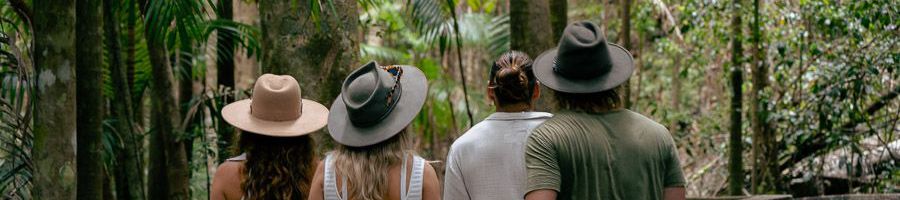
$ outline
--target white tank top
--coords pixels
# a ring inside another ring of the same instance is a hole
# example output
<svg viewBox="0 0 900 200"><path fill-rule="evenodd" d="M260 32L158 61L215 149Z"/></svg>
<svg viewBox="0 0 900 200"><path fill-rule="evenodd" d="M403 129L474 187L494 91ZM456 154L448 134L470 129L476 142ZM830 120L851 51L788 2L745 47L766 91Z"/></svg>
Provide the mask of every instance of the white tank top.
<svg viewBox="0 0 900 200"><path fill-rule="evenodd" d="M400 174L400 192L401 200L422 200L422 195L425 160L418 156L414 156L413 160L408 189L406 180L407 172L407 164L408 156L404 156ZM346 176L342 176L341 192L339 194L336 183L336 178L332 157L329 153L325 160L324 200L346 200L341 196L347 194L346 181Z"/></svg>

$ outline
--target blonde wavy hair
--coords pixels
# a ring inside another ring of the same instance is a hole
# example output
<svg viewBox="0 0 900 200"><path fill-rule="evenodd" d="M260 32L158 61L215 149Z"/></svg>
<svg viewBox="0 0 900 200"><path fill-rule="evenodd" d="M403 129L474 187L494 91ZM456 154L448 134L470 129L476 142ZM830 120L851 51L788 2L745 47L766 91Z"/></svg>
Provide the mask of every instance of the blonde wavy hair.
<svg viewBox="0 0 900 200"><path fill-rule="evenodd" d="M388 173L391 167L402 164L403 157L408 155L409 143L406 129L389 139L374 145L363 147L351 147L338 144L332 154L336 173L347 177L347 181L355 184L355 187L348 187L348 194L341 194L347 199L374 200L383 200L387 196L389 187L388 183L389 181Z"/></svg>

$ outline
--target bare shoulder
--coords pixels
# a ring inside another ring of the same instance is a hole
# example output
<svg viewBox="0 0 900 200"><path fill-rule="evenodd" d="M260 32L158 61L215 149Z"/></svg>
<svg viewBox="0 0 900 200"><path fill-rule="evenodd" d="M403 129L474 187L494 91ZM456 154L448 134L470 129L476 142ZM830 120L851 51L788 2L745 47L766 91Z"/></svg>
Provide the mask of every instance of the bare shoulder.
<svg viewBox="0 0 900 200"><path fill-rule="evenodd" d="M434 169L430 164L426 162L425 164L423 186L423 200L436 200L440 199L441 187L438 178Z"/></svg>
<svg viewBox="0 0 900 200"><path fill-rule="evenodd" d="M232 162L226 161L218 166L214 178L214 180L218 179L227 181L232 179L233 178L238 178L238 181L239 180L241 168L243 167L243 162Z"/></svg>
<svg viewBox="0 0 900 200"><path fill-rule="evenodd" d="M219 165L214 176L211 191L210 190L211 199L228 199L243 196L240 188L241 176L241 171L243 167L243 162L232 162L228 161Z"/></svg>

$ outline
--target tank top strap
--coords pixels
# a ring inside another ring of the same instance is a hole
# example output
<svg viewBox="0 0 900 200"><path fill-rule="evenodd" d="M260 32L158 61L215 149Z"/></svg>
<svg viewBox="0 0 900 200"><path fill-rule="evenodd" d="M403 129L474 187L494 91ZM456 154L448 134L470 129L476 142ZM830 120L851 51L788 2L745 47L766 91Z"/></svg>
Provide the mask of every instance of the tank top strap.
<svg viewBox="0 0 900 200"><path fill-rule="evenodd" d="M243 153L239 155L231 158L226 159L226 161L236 161L234 162L246 161L246 153Z"/></svg>
<svg viewBox="0 0 900 200"><path fill-rule="evenodd" d="M409 176L409 182L410 183L406 184L407 171L407 163L408 157L404 156L404 160L403 164L401 168L401 200L422 200L422 194L423 186L424 168L425 160L418 156L413 155L412 167L411 172L408 176Z"/></svg>
<svg viewBox="0 0 900 200"><path fill-rule="evenodd" d="M324 168L324 183L323 187L324 195L324 200L343 200L343 199L338 192L337 187L336 177L333 160L331 154L326 156L324 163L325 167ZM342 189L344 194L346 195L346 179L344 176L343 183L344 183Z"/></svg>

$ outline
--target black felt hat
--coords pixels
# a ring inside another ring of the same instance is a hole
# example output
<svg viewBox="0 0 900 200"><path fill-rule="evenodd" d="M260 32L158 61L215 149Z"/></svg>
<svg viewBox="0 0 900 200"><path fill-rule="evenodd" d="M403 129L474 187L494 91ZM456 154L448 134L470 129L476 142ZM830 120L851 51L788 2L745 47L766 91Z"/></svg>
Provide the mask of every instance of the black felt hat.
<svg viewBox="0 0 900 200"><path fill-rule="evenodd" d="M353 72L345 79L342 85L341 94L334 100L328 120L328 127L329 133L334 140L343 145L357 147L367 146L379 143L392 137L408 126L418 114L425 102L428 86L424 73L415 67L398 65L386 66L379 66L376 62L371 61Z"/></svg>
<svg viewBox="0 0 900 200"><path fill-rule="evenodd" d="M570 24L566 27L557 47L547 51L538 56L533 65L533 70L536 77L541 83L554 90L569 93L591 93L609 90L627 81L634 69L632 56L627 50L620 46L607 42L605 35L601 30L599 26L590 22L582 21Z"/></svg>

